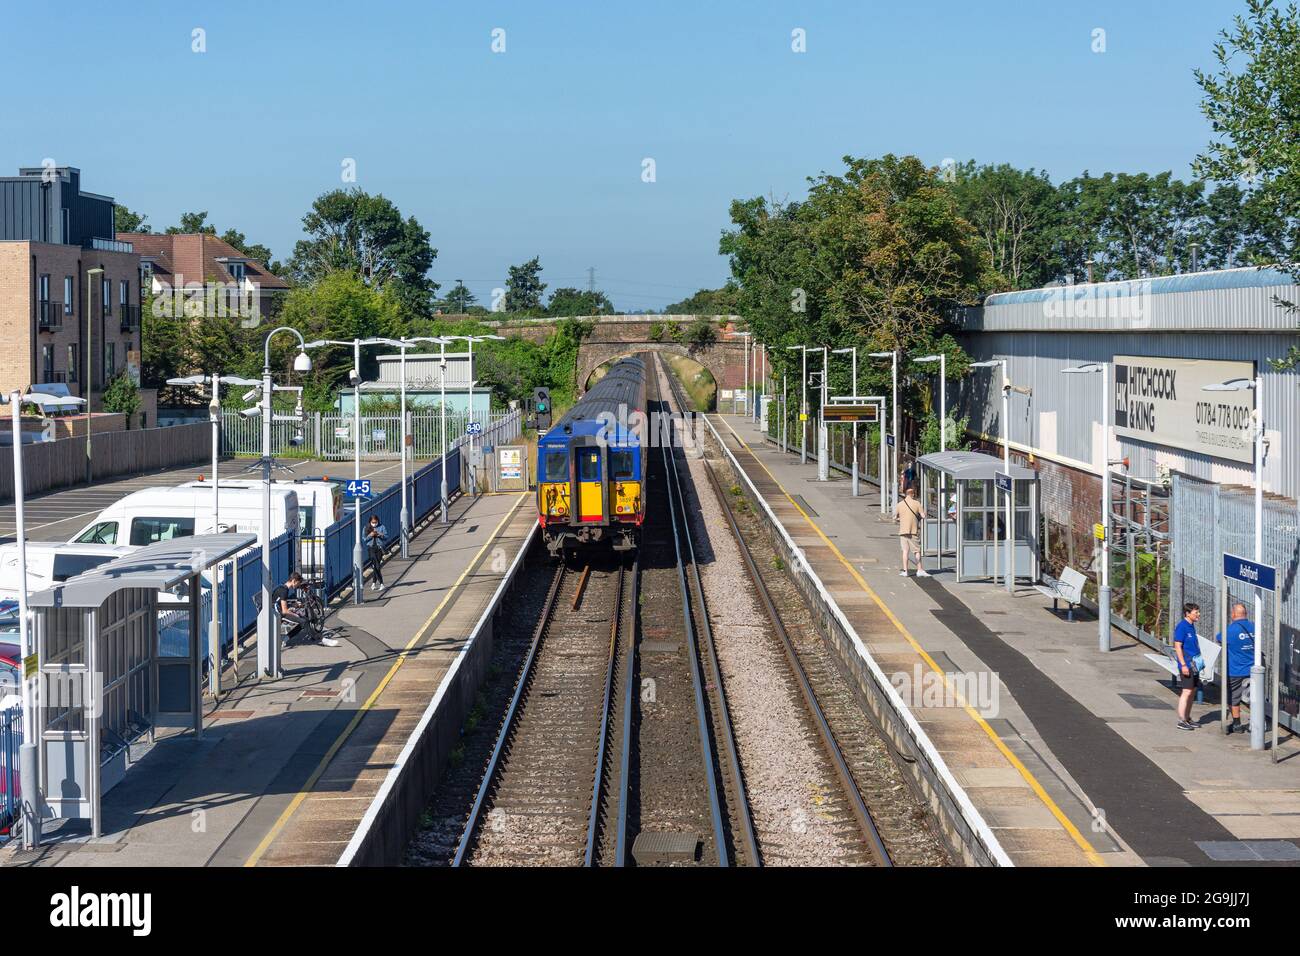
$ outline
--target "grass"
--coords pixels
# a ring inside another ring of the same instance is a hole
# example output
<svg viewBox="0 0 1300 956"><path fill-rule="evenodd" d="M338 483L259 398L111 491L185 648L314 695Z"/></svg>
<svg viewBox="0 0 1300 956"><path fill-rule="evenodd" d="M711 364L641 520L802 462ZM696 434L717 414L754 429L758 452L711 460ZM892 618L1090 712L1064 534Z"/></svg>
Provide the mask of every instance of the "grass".
<svg viewBox="0 0 1300 956"><path fill-rule="evenodd" d="M773 556L770 563L772 568L779 571L785 569L785 564L780 556Z"/></svg>

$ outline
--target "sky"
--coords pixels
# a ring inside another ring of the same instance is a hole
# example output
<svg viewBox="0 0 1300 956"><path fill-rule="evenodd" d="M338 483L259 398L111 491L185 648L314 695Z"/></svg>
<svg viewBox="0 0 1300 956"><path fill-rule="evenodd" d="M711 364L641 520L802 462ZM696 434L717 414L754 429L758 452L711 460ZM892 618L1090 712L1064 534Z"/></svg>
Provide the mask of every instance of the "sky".
<svg viewBox="0 0 1300 956"><path fill-rule="evenodd" d="M82 169L83 187L145 214L158 232L186 211L205 210L220 232L233 226L287 259L314 197L343 185L347 161L355 164L355 186L387 196L428 230L438 254L432 274L446 292L459 276L486 306L510 266L539 255L548 287L587 287L588 269L622 312L657 309L726 280L729 267L717 249L732 200L762 195L799 199L810 175L841 170L841 157L913 153L929 164L972 158L1046 170L1055 182L1089 171L1173 172L1183 178L1210 138L1192 68L1213 68L1213 41L1245 5L1237 0L1039 2L671 0L660 2L259 2L0 2L0 59L13 83L0 114L0 175L50 160Z"/></svg>

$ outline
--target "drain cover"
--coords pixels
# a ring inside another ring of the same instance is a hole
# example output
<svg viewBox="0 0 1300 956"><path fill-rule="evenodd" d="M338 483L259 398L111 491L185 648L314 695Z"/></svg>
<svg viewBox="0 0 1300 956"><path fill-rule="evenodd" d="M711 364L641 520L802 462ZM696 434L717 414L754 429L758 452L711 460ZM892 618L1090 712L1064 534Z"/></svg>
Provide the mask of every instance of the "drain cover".
<svg viewBox="0 0 1300 956"><path fill-rule="evenodd" d="M1149 695L1122 693L1117 695L1132 707L1138 709L1166 710L1171 709L1171 703Z"/></svg>
<svg viewBox="0 0 1300 956"><path fill-rule="evenodd" d="M311 688L301 692L300 699L309 698L333 698L339 696L340 691L338 689L320 688Z"/></svg>
<svg viewBox="0 0 1300 956"><path fill-rule="evenodd" d="M210 715L211 719L247 719L252 717L255 712L251 710L231 710L227 711L217 711Z"/></svg>
<svg viewBox="0 0 1300 956"><path fill-rule="evenodd" d="M698 834L691 832L642 832L635 838L632 850L633 859L639 864L686 861L694 861L700 840Z"/></svg>

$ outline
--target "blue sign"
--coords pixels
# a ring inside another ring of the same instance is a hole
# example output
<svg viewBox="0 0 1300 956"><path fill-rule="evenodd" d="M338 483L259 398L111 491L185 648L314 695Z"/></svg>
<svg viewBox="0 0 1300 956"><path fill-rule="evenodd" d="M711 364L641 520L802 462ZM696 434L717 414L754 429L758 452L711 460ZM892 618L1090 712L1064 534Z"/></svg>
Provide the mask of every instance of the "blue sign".
<svg viewBox="0 0 1300 956"><path fill-rule="evenodd" d="M887 445L892 448L895 444L895 440L893 435L888 435L886 438Z"/></svg>
<svg viewBox="0 0 1300 956"><path fill-rule="evenodd" d="M995 474L995 485L1000 490L1009 493L1012 491L1012 480L1009 474L999 472Z"/></svg>
<svg viewBox="0 0 1300 956"><path fill-rule="evenodd" d="M348 496L353 499L360 498L368 499L372 497L371 486L371 481L367 479L362 479L358 480L349 480L346 484L345 489Z"/></svg>
<svg viewBox="0 0 1300 956"><path fill-rule="evenodd" d="M1223 557L1223 573L1225 577L1271 592L1276 590L1276 571L1274 567L1225 553Z"/></svg>
<svg viewBox="0 0 1300 956"><path fill-rule="evenodd" d="M482 426L480 422L471 421L466 424L466 433L469 435L478 435L482 433Z"/></svg>

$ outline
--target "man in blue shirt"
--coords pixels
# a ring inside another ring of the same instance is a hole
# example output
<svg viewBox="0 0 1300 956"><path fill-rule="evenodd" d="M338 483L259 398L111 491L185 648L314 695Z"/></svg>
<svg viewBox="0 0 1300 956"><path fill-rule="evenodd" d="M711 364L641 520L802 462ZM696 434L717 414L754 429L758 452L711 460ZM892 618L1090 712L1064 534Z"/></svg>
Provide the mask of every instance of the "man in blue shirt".
<svg viewBox="0 0 1300 956"><path fill-rule="evenodd" d="M1254 661L1254 634L1252 622L1248 619L1246 606L1240 602L1232 606L1224 649L1227 655L1227 689L1232 715L1232 722L1225 725L1225 733L1241 732L1240 709L1245 682L1249 677Z"/></svg>
<svg viewBox="0 0 1300 956"><path fill-rule="evenodd" d="M1198 683L1198 669L1193 662L1199 655L1199 642L1195 627L1200 618L1199 605L1189 602L1183 605L1183 618L1175 628L1174 639L1174 651L1179 668L1181 692L1177 710L1179 719L1176 726L1182 730L1193 730L1197 728L1190 720L1193 695Z"/></svg>

